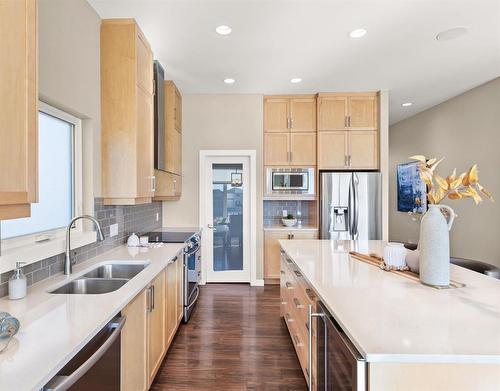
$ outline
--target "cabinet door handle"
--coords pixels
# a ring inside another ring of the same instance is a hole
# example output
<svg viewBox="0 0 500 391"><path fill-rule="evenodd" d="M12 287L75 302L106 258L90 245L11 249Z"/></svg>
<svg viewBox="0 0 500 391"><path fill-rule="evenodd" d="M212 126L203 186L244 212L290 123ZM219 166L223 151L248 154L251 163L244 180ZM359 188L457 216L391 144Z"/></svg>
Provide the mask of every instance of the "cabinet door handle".
<svg viewBox="0 0 500 391"><path fill-rule="evenodd" d="M293 337L293 339L295 346L300 347L304 346L303 345L300 341L300 340L296 334L294 334Z"/></svg>
<svg viewBox="0 0 500 391"><path fill-rule="evenodd" d="M291 283L290 282L286 282L285 285L287 289L293 289L293 287Z"/></svg>
<svg viewBox="0 0 500 391"><path fill-rule="evenodd" d="M351 155L348 155L348 166L351 166Z"/></svg>
<svg viewBox="0 0 500 391"><path fill-rule="evenodd" d="M290 154L290 158L289 161L292 162L293 160L293 152L291 151L288 153Z"/></svg>
<svg viewBox="0 0 500 391"><path fill-rule="evenodd" d="M154 192L156 191L156 178L157 177L153 176L151 178L151 191Z"/></svg>
<svg viewBox="0 0 500 391"><path fill-rule="evenodd" d="M315 301L316 297L310 288L306 288L305 293L306 291L306 294L311 301Z"/></svg>
<svg viewBox="0 0 500 391"><path fill-rule="evenodd" d="M291 239L294 239L294 233L291 233Z"/></svg>
<svg viewBox="0 0 500 391"><path fill-rule="evenodd" d="M292 319L289 313L286 313L285 316L287 322L292 322L294 321L293 317Z"/></svg>
<svg viewBox="0 0 500 391"><path fill-rule="evenodd" d="M346 115L344 118L344 127L347 127L348 125L348 118Z"/></svg>
<svg viewBox="0 0 500 391"><path fill-rule="evenodd" d="M299 271L295 270L294 271L295 275L298 277L302 277L302 275Z"/></svg>
<svg viewBox="0 0 500 391"><path fill-rule="evenodd" d="M348 116L348 127L351 127L351 116Z"/></svg>
<svg viewBox="0 0 500 391"><path fill-rule="evenodd" d="M293 118L290 118L290 129L293 129Z"/></svg>
<svg viewBox="0 0 500 391"><path fill-rule="evenodd" d="M151 311L154 311L155 309L155 287L153 284L151 287L152 291L151 295L152 299L152 307Z"/></svg>
<svg viewBox="0 0 500 391"><path fill-rule="evenodd" d="M312 383L312 350L313 329L312 318L315 317L320 317L324 321L325 313L313 313L311 304L308 307L308 323L310 326L308 329L308 375L309 385L313 384ZM327 355L327 345L325 342L324 353L326 359ZM326 383L327 378L326 371L325 374L325 389L327 389L327 381ZM325 341L326 339L326 324L325 326ZM325 363L326 368L327 363Z"/></svg>
<svg viewBox="0 0 500 391"><path fill-rule="evenodd" d="M280 270L280 274L284 275L286 273L282 270Z"/></svg>
<svg viewBox="0 0 500 391"><path fill-rule="evenodd" d="M348 166L348 158L346 154L344 157L344 166Z"/></svg>
<svg viewBox="0 0 500 391"><path fill-rule="evenodd" d="M297 298L293 298L294 306L295 304L296 308L300 308L299 309L304 307Z"/></svg>

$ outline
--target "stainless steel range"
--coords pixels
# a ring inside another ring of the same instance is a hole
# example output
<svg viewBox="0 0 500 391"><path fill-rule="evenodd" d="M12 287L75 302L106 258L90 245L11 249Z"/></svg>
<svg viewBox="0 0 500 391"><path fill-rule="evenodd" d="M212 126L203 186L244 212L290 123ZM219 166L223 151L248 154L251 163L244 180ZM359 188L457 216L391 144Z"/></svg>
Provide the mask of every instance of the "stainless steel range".
<svg viewBox="0 0 500 391"><path fill-rule="evenodd" d="M180 231L164 230L166 231L151 232L147 234L150 242L177 243L185 243L183 260L184 268L184 296L183 300L184 304L184 322L187 322L198 298L200 293L199 284L201 273L201 237L197 232L189 231Z"/></svg>

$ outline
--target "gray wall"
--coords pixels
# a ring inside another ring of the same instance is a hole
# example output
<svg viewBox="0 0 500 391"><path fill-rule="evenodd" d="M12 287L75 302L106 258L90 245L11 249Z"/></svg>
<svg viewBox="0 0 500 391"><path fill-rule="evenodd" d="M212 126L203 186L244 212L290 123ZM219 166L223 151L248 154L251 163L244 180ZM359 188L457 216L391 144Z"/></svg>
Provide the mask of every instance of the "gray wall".
<svg viewBox="0 0 500 391"><path fill-rule="evenodd" d="M391 240L418 242L419 224L404 213L397 212L396 165L408 161L409 156L422 153L428 157L446 157L437 171L446 177L456 166L458 172L466 171L473 163L478 163L480 183L490 190L500 200L500 77L492 81L391 126L389 143L390 159L390 210L389 223ZM458 215L450 235L452 256L462 257L480 260L500 266L500 204L487 201L476 207L471 199L457 201L447 200L444 203L452 207Z"/></svg>
<svg viewBox="0 0 500 391"><path fill-rule="evenodd" d="M86 0L39 0L39 91L40 99L56 107L66 111L82 119L82 128L84 155L84 181L83 188L86 201L85 209L90 212L93 207L93 197L100 194L100 27L101 19Z"/></svg>
<svg viewBox="0 0 500 391"><path fill-rule="evenodd" d="M263 168L262 161L263 139L263 95L200 94L185 94L183 98L183 187L181 201L164 202L163 217L165 225L174 226L199 226L199 151L209 149L252 149L257 151L257 258L257 278L262 278L263 268L263 234L262 227L263 211L262 206Z"/></svg>

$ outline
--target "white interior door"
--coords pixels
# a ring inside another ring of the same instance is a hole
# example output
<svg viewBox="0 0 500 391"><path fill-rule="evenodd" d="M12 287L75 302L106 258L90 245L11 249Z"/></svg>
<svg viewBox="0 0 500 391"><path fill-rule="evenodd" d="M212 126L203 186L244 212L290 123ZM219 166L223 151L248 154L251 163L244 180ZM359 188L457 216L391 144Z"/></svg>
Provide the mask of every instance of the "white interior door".
<svg viewBox="0 0 500 391"><path fill-rule="evenodd" d="M206 282L251 282L250 263L250 191L251 187L249 171L250 161L249 156L206 156L200 174L204 176L204 186L200 186L200 197L204 197L202 223L204 228L203 249L204 267L202 280Z"/></svg>

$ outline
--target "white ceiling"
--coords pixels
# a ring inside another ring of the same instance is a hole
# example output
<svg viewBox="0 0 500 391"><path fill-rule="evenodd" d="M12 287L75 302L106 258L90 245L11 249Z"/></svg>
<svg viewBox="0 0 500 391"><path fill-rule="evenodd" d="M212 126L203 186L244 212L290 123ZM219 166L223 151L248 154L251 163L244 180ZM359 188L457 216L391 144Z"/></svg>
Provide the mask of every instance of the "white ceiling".
<svg viewBox="0 0 500 391"><path fill-rule="evenodd" d="M196 0L88 0L102 18L121 17L134 17L150 42L155 56L164 66L167 78L173 79L183 93L303 93L337 91L390 90L390 122L395 123L500 75L500 0ZM455 40L439 42L435 39L436 33L455 26L469 26L469 33ZM354 40L348 37L348 32L361 26L369 31L365 38ZM215 34L215 27L221 24L231 25L233 32L228 37ZM291 77L301 77L304 81L298 85L289 83ZM226 85L222 80L227 77L236 78L236 84ZM402 108L401 103L409 101L415 104L409 108Z"/></svg>

